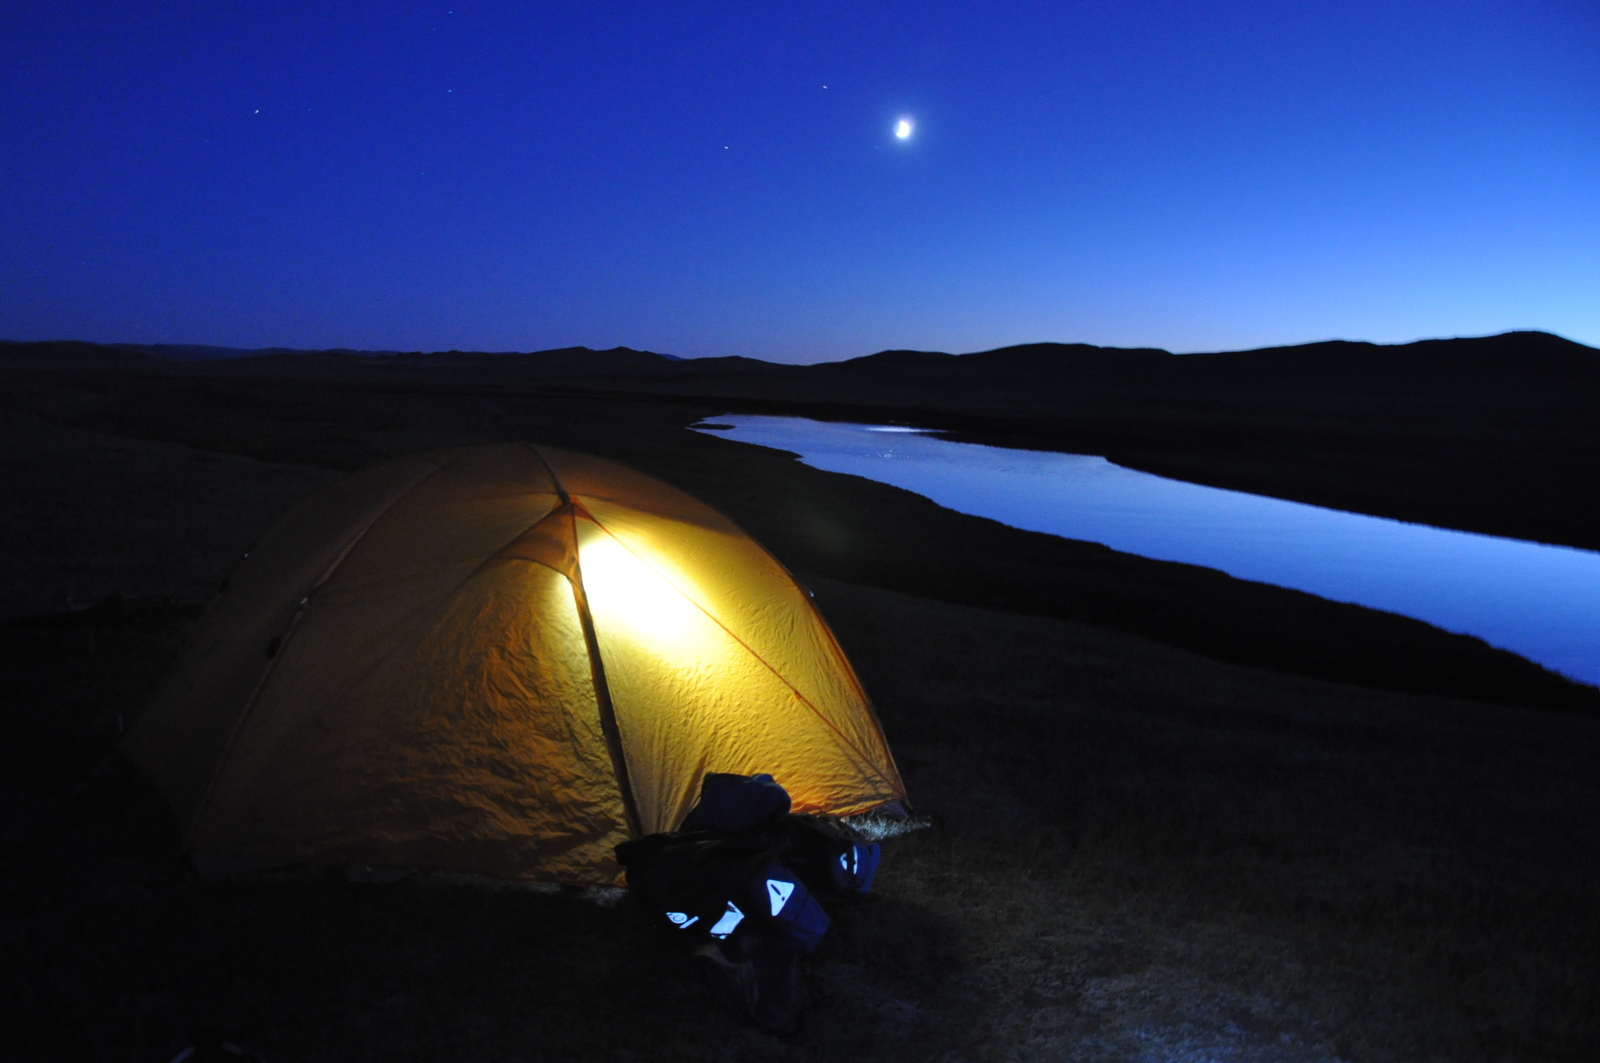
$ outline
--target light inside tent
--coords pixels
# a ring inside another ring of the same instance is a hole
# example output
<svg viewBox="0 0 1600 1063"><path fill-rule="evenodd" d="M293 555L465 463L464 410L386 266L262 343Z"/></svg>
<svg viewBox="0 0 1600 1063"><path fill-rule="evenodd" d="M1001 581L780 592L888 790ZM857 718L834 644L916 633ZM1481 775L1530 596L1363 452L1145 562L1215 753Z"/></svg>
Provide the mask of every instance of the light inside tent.
<svg viewBox="0 0 1600 1063"><path fill-rule="evenodd" d="M699 647L710 633L708 617L686 596L695 589L664 559L652 555L635 543L624 544L596 527L587 534L580 533L579 560L584 586L594 618L605 630L663 654L679 653Z"/></svg>

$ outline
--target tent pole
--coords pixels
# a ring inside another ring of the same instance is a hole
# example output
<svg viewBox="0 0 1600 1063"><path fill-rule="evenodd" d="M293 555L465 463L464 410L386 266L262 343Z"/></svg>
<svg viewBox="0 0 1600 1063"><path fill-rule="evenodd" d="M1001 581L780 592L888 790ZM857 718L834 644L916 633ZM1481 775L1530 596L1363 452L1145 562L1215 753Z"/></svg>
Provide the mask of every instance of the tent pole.
<svg viewBox="0 0 1600 1063"><path fill-rule="evenodd" d="M591 666L591 672L601 726L616 777L630 834L636 838L644 835L640 821L613 703L611 698L578 557L576 529L576 504L567 499L568 519L572 545L572 584L579 617Z"/></svg>

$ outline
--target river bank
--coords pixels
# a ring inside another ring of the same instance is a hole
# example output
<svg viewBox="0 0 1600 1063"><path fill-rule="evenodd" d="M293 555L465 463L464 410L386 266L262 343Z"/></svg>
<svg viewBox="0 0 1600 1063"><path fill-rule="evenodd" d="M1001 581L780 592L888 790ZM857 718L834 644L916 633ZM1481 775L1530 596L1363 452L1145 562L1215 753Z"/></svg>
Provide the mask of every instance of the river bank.
<svg viewBox="0 0 1600 1063"><path fill-rule="evenodd" d="M488 380L293 366L220 377L210 367L9 373L0 412L10 463L4 480L3 760L6 916L5 1025L19 1058L170 1058L200 1027L222 1027L269 1058L523 1058L1028 1059L1228 1056L1246 1060L1589 1059L1600 1045L1596 821L1600 726L1583 691L1515 658L1416 622L955 514L903 490L808 468L786 456L685 430L716 406L515 391ZM696 987L675 951L629 915L573 894L431 879L381 889L357 887L308 871L203 888L182 876L171 813L114 756L119 730L180 646L195 611L258 533L296 498L340 473L401 452L495 438L525 438L606 454L674 482L735 517L810 586L875 700L926 830L891 843L875 895L839 919L812 972L829 999L801 1042L775 1042L736 1026ZM177 600L161 608L67 609L110 593Z"/></svg>

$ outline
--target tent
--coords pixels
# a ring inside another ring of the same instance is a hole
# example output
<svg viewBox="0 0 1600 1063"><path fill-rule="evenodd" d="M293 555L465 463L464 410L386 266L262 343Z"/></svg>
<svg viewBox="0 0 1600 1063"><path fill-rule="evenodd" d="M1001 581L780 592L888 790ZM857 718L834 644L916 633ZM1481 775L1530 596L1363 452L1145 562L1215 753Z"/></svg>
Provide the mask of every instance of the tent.
<svg viewBox="0 0 1600 1063"><path fill-rule="evenodd" d="M807 594L774 558L721 514L673 487L611 461L550 447L507 443L444 450L395 460L351 475L311 496L266 533L233 573L165 684L128 732L125 751L162 791L180 817L192 855L206 867L238 869L308 863L444 869L576 883L613 883L619 878L612 847L633 836L671 830L686 817L706 773L772 773L791 794L797 811L860 812L903 799L903 785L861 684Z"/></svg>

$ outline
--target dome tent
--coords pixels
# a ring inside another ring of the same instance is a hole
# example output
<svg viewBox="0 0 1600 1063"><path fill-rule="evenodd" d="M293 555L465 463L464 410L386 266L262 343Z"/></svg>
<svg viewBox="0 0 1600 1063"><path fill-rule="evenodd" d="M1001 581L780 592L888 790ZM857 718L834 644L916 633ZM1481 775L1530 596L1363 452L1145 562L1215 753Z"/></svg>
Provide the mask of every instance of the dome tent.
<svg viewBox="0 0 1600 1063"><path fill-rule="evenodd" d="M797 811L859 812L904 798L904 790L874 713L845 657L806 594L770 555L722 515L673 487L608 460L548 447L506 442L410 456L358 472L314 494L272 528L233 573L164 686L128 732L125 750L175 807L192 854L207 866L241 868L313 863L431 868L579 883L616 882L613 846L630 837L674 829L692 807L706 773L771 773L790 791Z"/></svg>

